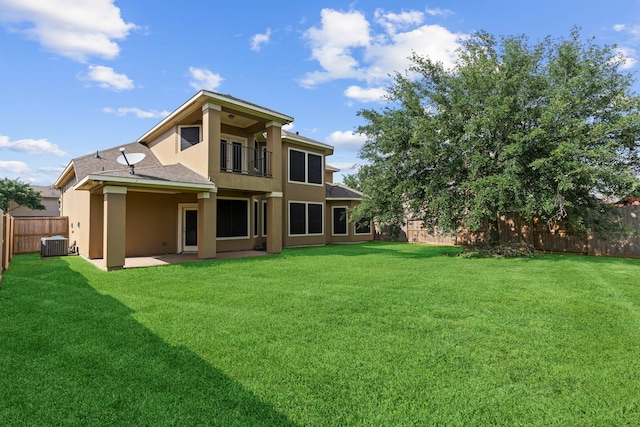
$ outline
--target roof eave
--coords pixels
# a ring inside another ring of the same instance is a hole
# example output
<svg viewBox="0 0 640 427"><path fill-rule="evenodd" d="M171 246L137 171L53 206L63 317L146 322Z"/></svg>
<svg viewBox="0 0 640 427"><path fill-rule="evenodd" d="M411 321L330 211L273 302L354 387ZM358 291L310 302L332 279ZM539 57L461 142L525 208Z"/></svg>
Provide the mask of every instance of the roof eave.
<svg viewBox="0 0 640 427"><path fill-rule="evenodd" d="M285 124L293 122L293 117L258 106L247 103L237 99L232 99L216 93L204 90L201 90L180 106L143 135L135 141L143 143L153 138L153 135L160 132L171 124L178 116L194 106L201 103L203 104L208 100L219 104L224 107L231 107L240 111L258 115L268 121L273 121Z"/></svg>
<svg viewBox="0 0 640 427"><path fill-rule="evenodd" d="M327 153L328 155L333 154L334 150L333 146L316 141L314 141L304 138L297 138L293 135L289 134L287 135L283 135L282 139L285 141L287 140L303 145L321 149Z"/></svg>
<svg viewBox="0 0 640 427"><path fill-rule="evenodd" d="M63 188L65 183L69 181L68 180L67 177L71 174L74 169L73 161L70 161L53 185L54 188L61 189Z"/></svg>
<svg viewBox="0 0 640 427"><path fill-rule="evenodd" d="M165 190L203 192L217 192L217 188L214 183L208 184L204 184L170 181L145 179L124 177L119 177L94 174L89 174L74 186L73 189L91 191L107 185L116 185L140 188L148 188L156 190Z"/></svg>

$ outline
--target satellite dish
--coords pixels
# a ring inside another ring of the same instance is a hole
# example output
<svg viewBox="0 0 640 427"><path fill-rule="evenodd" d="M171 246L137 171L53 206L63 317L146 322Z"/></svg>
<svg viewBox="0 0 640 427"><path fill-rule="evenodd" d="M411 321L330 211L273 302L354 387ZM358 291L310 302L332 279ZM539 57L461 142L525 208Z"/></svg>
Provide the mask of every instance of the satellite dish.
<svg viewBox="0 0 640 427"><path fill-rule="evenodd" d="M145 153L131 153L128 155L125 154L125 148L119 148L122 155L118 156L116 160L119 164L126 165L130 167L130 174L134 174L134 166L145 158Z"/></svg>

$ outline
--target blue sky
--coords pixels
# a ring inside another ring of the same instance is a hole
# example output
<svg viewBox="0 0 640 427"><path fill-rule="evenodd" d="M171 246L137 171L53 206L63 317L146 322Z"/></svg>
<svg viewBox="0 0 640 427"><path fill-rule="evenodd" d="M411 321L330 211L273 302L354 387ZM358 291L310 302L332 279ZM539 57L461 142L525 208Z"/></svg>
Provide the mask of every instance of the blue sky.
<svg viewBox="0 0 640 427"><path fill-rule="evenodd" d="M328 161L346 174L352 173L363 138L353 132L362 123L356 112L363 108L381 108L380 95L392 71L405 69L412 50L449 63L461 37L481 29L497 35L526 34L533 41L550 36L568 36L573 26L580 26L584 37L595 37L598 42L618 45L632 73L640 67L640 0L563 0L526 2L514 0L388 1L235 1L65 0L0 0L0 176L40 185L51 185L72 158L134 141L201 88L232 95L294 117L293 131L335 146L335 153Z"/></svg>

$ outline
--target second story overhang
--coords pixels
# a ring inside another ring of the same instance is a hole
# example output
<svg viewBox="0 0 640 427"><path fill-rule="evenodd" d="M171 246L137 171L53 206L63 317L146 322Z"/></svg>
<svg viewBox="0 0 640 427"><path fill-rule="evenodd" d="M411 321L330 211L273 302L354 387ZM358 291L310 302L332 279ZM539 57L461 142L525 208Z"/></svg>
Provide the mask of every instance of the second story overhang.
<svg viewBox="0 0 640 427"><path fill-rule="evenodd" d="M294 118L278 112L228 95L224 95L209 91L201 90L139 138L136 141L144 144L153 140L178 124L189 123L195 123L202 118L202 110L208 105L214 106L221 111L221 124L232 126L256 132L264 130L266 124L272 122L282 126L293 122Z"/></svg>

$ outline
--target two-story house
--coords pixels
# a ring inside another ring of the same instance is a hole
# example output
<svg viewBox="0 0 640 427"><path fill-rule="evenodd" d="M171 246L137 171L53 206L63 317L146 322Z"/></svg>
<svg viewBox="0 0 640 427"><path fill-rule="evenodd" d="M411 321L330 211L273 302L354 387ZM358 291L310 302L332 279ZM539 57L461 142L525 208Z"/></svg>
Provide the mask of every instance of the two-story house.
<svg viewBox="0 0 640 427"><path fill-rule="evenodd" d="M373 240L371 223L353 225L347 218L348 209L359 202L362 194L332 182L333 168L326 165L326 157L334 153L332 146L281 129L293 121L293 117L229 96L207 91L200 91L134 142L94 153L72 160L54 185L62 191L61 212L70 222L69 239L76 244L80 254L91 259L102 259L106 269L123 268L125 257L191 252L197 252L199 259L214 258L218 252L238 251L264 247L268 253L280 253L284 247Z"/></svg>

